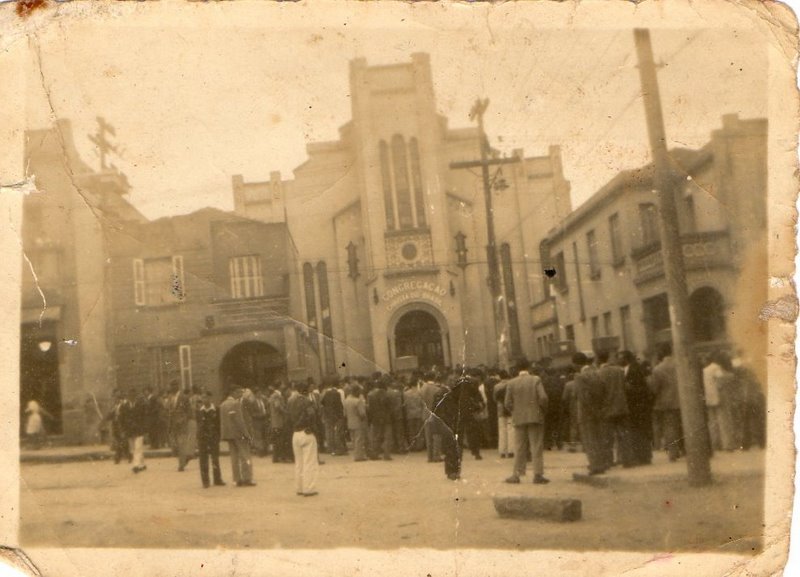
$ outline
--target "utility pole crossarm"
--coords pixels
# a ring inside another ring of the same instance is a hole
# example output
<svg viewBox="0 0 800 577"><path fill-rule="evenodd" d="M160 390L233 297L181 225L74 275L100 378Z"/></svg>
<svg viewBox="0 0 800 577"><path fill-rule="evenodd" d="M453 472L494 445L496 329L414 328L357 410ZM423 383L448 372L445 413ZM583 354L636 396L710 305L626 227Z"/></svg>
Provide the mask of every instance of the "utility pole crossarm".
<svg viewBox="0 0 800 577"><path fill-rule="evenodd" d="M519 163L518 162L522 161L518 158L502 158L498 159L493 159L485 161L478 160L470 161L463 161L451 162L448 166L452 169L457 169L476 168L485 166L492 166Z"/></svg>

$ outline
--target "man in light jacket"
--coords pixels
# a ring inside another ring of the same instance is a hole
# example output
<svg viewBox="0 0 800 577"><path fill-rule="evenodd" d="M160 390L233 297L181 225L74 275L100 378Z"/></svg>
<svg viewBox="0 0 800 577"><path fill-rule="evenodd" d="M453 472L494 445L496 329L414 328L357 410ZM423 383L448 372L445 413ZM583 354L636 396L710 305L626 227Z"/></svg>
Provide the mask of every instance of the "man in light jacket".
<svg viewBox="0 0 800 577"><path fill-rule="evenodd" d="M550 481L544 477L543 449L544 445L544 421L548 400L544 387L540 378L529 373L527 363L520 363L518 376L508 381L504 403L505 408L511 413L511 417L514 428L515 448L514 470L512 476L505 480L509 483L520 483L520 478L525 472L528 450L530 449L534 474L533 484L545 484Z"/></svg>
<svg viewBox="0 0 800 577"><path fill-rule="evenodd" d="M354 460L358 462L367 460L366 449L367 421L366 404L360 385L354 385L345 399L344 404L344 410L346 417L347 425L353 442L354 454Z"/></svg>
<svg viewBox="0 0 800 577"><path fill-rule="evenodd" d="M242 388L234 387L220 407L221 433L221 439L227 441L229 445L233 479L237 487L246 487L255 486L252 476L251 444L253 440L253 433L244 414L245 410L241 402L243 394Z"/></svg>

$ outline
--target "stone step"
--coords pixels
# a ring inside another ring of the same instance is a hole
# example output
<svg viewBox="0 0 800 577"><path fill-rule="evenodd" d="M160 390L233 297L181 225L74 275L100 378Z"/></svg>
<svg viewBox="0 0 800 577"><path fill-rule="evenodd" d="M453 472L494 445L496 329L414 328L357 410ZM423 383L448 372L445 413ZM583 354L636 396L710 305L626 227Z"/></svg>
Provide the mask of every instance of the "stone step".
<svg viewBox="0 0 800 577"><path fill-rule="evenodd" d="M571 499L548 497L539 497L524 495L495 495L493 498L494 506L500 517L519 519L542 520L561 522L570 522L580 520L582 515L582 502L578 499Z"/></svg>
<svg viewBox="0 0 800 577"><path fill-rule="evenodd" d="M606 476L604 475L590 475L587 473L573 473L573 481L579 483L588 485L597 488L607 488L620 482L620 479Z"/></svg>

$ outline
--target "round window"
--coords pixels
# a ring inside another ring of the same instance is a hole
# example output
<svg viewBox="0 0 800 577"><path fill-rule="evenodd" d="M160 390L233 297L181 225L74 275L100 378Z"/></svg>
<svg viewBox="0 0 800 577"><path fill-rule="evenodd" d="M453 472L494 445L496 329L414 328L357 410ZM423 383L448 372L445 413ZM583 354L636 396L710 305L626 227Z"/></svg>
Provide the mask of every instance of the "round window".
<svg viewBox="0 0 800 577"><path fill-rule="evenodd" d="M413 243L409 242L402 245L401 253L404 259L408 260L412 260L416 258L417 254L417 246Z"/></svg>

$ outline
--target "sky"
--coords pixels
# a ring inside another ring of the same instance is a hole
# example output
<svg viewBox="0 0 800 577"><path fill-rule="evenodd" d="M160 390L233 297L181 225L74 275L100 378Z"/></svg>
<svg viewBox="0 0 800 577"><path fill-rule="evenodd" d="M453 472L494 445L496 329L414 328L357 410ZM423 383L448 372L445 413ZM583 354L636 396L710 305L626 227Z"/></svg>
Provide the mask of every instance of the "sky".
<svg viewBox="0 0 800 577"><path fill-rule="evenodd" d="M347 63L354 57L365 57L369 64L405 63L413 52L430 52L438 108L452 127L469 126L468 112L476 96L491 99L485 125L492 145L506 152L523 147L527 155L546 155L549 145L561 145L564 174L571 183L573 206L578 206L621 170L640 166L650 161L632 30L611 25L590 29L543 28L521 16L479 19L457 14L417 15L405 9L381 23L350 13L311 19L295 12L280 21L254 18L274 13L258 12L235 18L197 19L190 27L184 18L158 19L137 9L122 19L74 19L42 28L31 43L26 105L27 127L44 129L56 116L71 120L77 147L84 161L96 168L100 160L87 135L96 132L96 117L101 116L115 128L119 154L111 160L129 177L132 203L150 218L185 213L207 206L232 209L231 176L240 173L246 181L265 180L274 169L291 179L293 169L305 160L305 143L337 139L339 127L351 119ZM656 28L651 34L656 61L663 64L658 73L667 134L671 146L701 147L721 124L721 114L737 113L744 118L767 116L767 60L763 40L745 26L738 28Z"/></svg>

